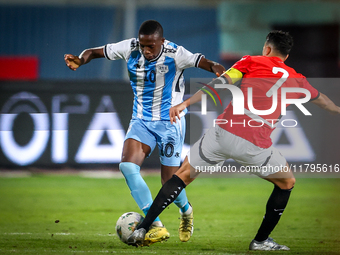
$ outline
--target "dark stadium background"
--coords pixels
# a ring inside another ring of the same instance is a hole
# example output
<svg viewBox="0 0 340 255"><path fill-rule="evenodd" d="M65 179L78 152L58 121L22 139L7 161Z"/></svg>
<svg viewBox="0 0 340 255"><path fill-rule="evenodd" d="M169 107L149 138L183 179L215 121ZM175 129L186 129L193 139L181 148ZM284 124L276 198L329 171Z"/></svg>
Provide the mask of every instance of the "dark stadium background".
<svg viewBox="0 0 340 255"><path fill-rule="evenodd" d="M116 168L119 161L108 155L105 159L97 158L88 161L76 159L79 148L103 98L108 98L115 108L107 107L105 111L114 115L122 131L126 131L131 114L132 102L132 91L127 81L124 61L95 60L75 72L70 71L65 65L63 58L64 53L79 54L83 49L98 46L136 36L139 25L146 19L156 19L163 25L166 38L179 44L194 52L202 52L207 58L223 63L227 68L245 54L260 54L266 34L272 29L282 29L291 33L295 39L295 44L287 63L306 76L315 87L326 94L339 105L340 103L339 67L340 31L340 4L335 1L252 1L240 3L236 1L142 1L81 1L52 1L48 4L44 1L35 0L25 1L14 0L10 2L4 0L0 2L0 22L1 26L0 47L0 105L2 121L5 114L19 112L8 131L2 128L0 136L8 132L12 132L12 143L18 146L18 152L11 152L6 142L0 142L0 169L35 168L45 169L78 168L87 169ZM312 117L302 116L298 110L292 109L299 118L299 123L312 151L309 158L300 160L287 158L291 163L306 163L337 164L340 147L340 137L337 132L340 124L339 118L335 118L312 106L307 106L313 113ZM42 144L40 153L32 152L34 159L20 162L21 153L32 153L21 149L28 145L36 128L28 111L19 111L21 105L29 105L37 111L33 103L24 98L12 104L13 96L28 92L36 96L45 107L48 118L48 139ZM62 159L57 160L53 159L54 141L52 135L55 125L53 118L57 113L68 113L68 122L63 124L67 132ZM106 130L102 130L101 137L92 149L110 145L118 148L122 137L110 137ZM213 75L199 69L192 69L185 72L187 83L187 94L191 93L190 78L213 78ZM191 126L195 124L195 131L201 134L203 125L197 115L188 114L188 129L186 141L189 142ZM288 147L291 141L282 134L277 145L284 146L295 153L301 152L301 146ZM145 162L144 166L155 168L159 167L157 151ZM53 105L60 98L59 112L55 112ZM84 99L89 105L84 105L80 98Z"/></svg>

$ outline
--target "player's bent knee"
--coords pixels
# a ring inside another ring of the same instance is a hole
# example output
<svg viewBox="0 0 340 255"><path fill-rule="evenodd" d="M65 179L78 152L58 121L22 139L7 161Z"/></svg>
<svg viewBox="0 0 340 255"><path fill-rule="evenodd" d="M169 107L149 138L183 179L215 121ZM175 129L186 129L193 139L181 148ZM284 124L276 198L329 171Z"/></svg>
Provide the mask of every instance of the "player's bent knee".
<svg viewBox="0 0 340 255"><path fill-rule="evenodd" d="M140 172L140 167L137 165L133 163L129 162L123 162L119 164L119 168L122 173L125 177L132 174L136 174Z"/></svg>
<svg viewBox="0 0 340 255"><path fill-rule="evenodd" d="M293 178L290 178L289 183L289 188L287 189L292 189L294 186L296 182L296 180L293 176Z"/></svg>
<svg viewBox="0 0 340 255"><path fill-rule="evenodd" d="M294 187L296 180L294 177L292 178L283 179L283 181L275 185L279 186L279 188L286 190L292 189Z"/></svg>
<svg viewBox="0 0 340 255"><path fill-rule="evenodd" d="M190 175L190 171L187 171L183 172L179 172L181 173L176 172L175 175L176 175L187 185L188 185L196 178L192 178Z"/></svg>

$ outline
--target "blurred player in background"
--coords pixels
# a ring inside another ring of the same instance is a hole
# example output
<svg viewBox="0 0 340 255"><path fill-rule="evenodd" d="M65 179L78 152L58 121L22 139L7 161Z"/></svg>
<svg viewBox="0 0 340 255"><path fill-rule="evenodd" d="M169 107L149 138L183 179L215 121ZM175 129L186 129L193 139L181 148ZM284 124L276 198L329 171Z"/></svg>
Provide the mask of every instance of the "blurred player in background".
<svg viewBox="0 0 340 255"><path fill-rule="evenodd" d="M185 86L183 72L186 68L197 67L214 73L218 76L224 72L225 68L219 64L209 60L199 53L193 54L181 46L167 40L163 36L163 28L159 22L152 20L147 20L139 28L138 38L133 38L96 48L86 49L78 56L65 54L64 58L67 65L71 70L75 70L82 65L89 63L94 58L106 58L110 60L124 59L127 63L127 67L132 88L134 94L133 113L125 139L122 155L122 159L119 168L123 174L133 197L142 211L147 214L153 200L149 189L140 173L140 168L145 158L149 156L157 145L160 153L161 171L161 180L163 185L178 169L181 162L181 153L185 135L185 117L174 125L170 124L169 109L173 106L183 102L183 97ZM173 202L180 208L181 220L179 230L180 241L188 241L193 231L193 211L184 189ZM146 238L150 244L167 239L170 235L158 217L153 222Z"/></svg>
<svg viewBox="0 0 340 255"><path fill-rule="evenodd" d="M209 129L192 147L183 164L170 180L164 184L154 201L145 219L137 229L130 237L128 241L131 245L143 245L145 233L155 217L159 215L177 196L176 192L181 191L197 177L197 167L211 167L222 164L227 159L231 158L245 166L253 166L260 170L257 175L274 184L274 189L267 203L265 216L256 235L249 245L249 250L290 250L287 246L277 244L269 235L277 224L286 206L296 180L285 159L278 150L273 147L270 135L275 128L275 124L279 121L281 112L281 91L278 87L287 88L304 88L310 92L310 101L333 114L340 114L340 109L327 96L319 92L309 84L306 78L284 64L293 44L292 37L287 33L280 31L274 31L269 33L263 48L262 56L246 56L237 62L221 76L211 83L233 84L237 81L241 81L240 87L244 95L244 102L247 102L247 91L250 86L253 92L253 104L255 109L266 110L271 108L275 97L277 98L277 109L270 115L256 115L249 110L245 104L245 115L233 115L233 106L231 102L219 117L218 125ZM203 92L199 91L186 101L170 109L170 121L176 123L181 120L180 113L190 105L200 100ZM305 98L304 93L290 93L289 98ZM263 126L254 127L256 122L263 122ZM248 123L252 122L252 126L246 125L240 125L240 123ZM239 125L230 125L231 120ZM266 119L275 120L274 122L270 122ZM275 171L265 171L269 169Z"/></svg>

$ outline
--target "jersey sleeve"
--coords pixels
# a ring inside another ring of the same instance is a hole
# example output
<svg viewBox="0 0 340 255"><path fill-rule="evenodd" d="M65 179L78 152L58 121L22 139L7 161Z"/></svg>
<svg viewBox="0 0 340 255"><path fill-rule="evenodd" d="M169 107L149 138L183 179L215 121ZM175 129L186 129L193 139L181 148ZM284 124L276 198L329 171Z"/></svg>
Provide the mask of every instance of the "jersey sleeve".
<svg viewBox="0 0 340 255"><path fill-rule="evenodd" d="M320 92L316 89L307 81L306 77L303 76L301 83L302 87L303 88L307 89L311 94L311 98L310 101L312 101L316 99L320 96Z"/></svg>
<svg viewBox="0 0 340 255"><path fill-rule="evenodd" d="M196 53L194 54L184 48L185 47L179 46L177 49L175 57L176 64L179 69L184 69L192 67L198 67L198 65L202 57L204 57L202 54L198 53Z"/></svg>
<svg viewBox="0 0 340 255"><path fill-rule="evenodd" d="M236 69L242 73L246 74L246 72L247 74L251 63L251 56L247 55L243 57L232 66L232 68Z"/></svg>
<svg viewBox="0 0 340 255"><path fill-rule="evenodd" d="M104 54L107 59L112 60L122 59L127 60L130 55L132 50L136 47L138 43L136 39L134 38L130 39L129 39L121 41L117 43L108 44L104 46Z"/></svg>

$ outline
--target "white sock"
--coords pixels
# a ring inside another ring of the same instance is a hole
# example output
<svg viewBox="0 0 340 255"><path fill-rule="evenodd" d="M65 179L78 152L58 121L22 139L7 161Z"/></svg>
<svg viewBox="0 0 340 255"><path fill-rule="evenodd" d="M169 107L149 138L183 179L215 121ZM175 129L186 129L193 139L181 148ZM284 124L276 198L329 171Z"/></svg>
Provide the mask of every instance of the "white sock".
<svg viewBox="0 0 340 255"><path fill-rule="evenodd" d="M155 221L150 225L158 227L163 227L163 225L161 221Z"/></svg>
<svg viewBox="0 0 340 255"><path fill-rule="evenodd" d="M190 215L192 213L193 209L191 205L189 203L189 208L184 212L182 213L181 211L179 212L183 215Z"/></svg>

